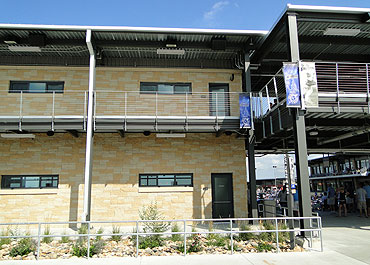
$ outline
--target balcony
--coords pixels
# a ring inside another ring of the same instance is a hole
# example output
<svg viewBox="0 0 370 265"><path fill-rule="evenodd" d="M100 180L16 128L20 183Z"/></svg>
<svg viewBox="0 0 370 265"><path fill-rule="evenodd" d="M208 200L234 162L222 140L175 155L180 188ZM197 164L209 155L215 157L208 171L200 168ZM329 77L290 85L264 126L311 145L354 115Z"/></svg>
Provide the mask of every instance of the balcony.
<svg viewBox="0 0 370 265"><path fill-rule="evenodd" d="M131 132L140 132L145 130L154 131L212 132L220 130L235 130L239 128L239 93L233 92L226 93L222 92L202 93L197 92L177 94L142 93L138 92L97 90L94 95L94 131L112 131L121 130ZM41 131L48 130L71 130L86 131L88 91L71 91L67 89L62 93L10 93L6 91L0 91L0 99L2 103L0 107L0 131L19 130L37 130Z"/></svg>

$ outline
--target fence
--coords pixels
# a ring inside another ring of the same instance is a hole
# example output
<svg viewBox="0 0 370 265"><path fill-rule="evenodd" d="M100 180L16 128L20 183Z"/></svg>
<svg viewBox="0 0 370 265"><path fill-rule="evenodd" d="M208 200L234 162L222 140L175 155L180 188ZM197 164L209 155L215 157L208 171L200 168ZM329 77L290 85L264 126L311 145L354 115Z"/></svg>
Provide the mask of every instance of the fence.
<svg viewBox="0 0 370 265"><path fill-rule="evenodd" d="M184 257L187 253L187 236L195 234L228 234L230 238L230 246L231 254L234 254L234 236L243 233L274 233L276 240L276 252L279 253L279 233L284 232L291 232L295 233L306 232L310 233L310 245L311 249L313 245L313 233L315 232L320 241L320 251L323 251L322 232L322 228L321 217L317 216L313 217L282 217L260 218L237 218L215 219L197 219L175 220L150 220L128 221L97 221L75 222L49 222L27 223L0 223L0 226L33 226L37 227L37 235L31 235L26 233L23 235L0 235L0 238L37 238L37 259L40 259L40 243L43 238L68 237L78 238L82 237L87 238L87 258L90 258L91 244L92 237L125 236L136 237L136 257L139 257L139 238L144 236L158 235L162 236L183 235ZM74 225L77 227L78 224L87 226L87 233L81 234L42 234L42 226L48 227L60 225ZM172 231L160 232L144 232L142 228L145 223L179 223L183 223L183 231L176 232ZM92 233L92 224L108 224L125 225L129 224L133 225L133 232L103 233ZM235 224L244 222L269 222L274 225L274 229L257 229L243 230ZM310 220L311 227L307 229L302 229L298 227L293 227L293 229L281 229L278 222L286 222L290 220L294 223L296 221ZM189 231L189 225L196 223L205 223L210 222L223 225L216 231L203 229L203 231ZM314 220L316 224L313 227Z"/></svg>

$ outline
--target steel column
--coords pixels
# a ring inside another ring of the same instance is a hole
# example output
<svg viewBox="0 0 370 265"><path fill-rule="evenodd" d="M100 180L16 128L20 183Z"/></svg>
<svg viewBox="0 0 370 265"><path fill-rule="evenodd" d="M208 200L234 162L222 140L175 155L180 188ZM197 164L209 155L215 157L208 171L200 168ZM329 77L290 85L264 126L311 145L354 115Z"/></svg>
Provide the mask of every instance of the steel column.
<svg viewBox="0 0 370 265"><path fill-rule="evenodd" d="M250 197L251 217L256 218L258 217L257 201L256 186L257 186L256 182L255 159L255 149L254 151L255 143L255 139L254 130L249 130L249 136L245 143L247 149L248 155L248 172L250 187L250 193L249 191ZM245 64L244 79L244 84L243 91L250 93L251 91L251 82L250 63L250 59L248 54L246 53L244 57ZM253 120L253 114L252 117ZM252 102L252 97L251 100Z"/></svg>
<svg viewBox="0 0 370 265"><path fill-rule="evenodd" d="M301 217L312 217L310 195L310 191L308 169L307 147L306 138L304 111L297 109L292 110L294 138L295 140L295 149L296 169L298 181L299 203L299 211ZM299 51L299 47L296 14L289 13L287 16L287 23L288 47L289 60L292 62L298 62L300 60ZM301 228L305 229L309 229L309 222L306 220L301 220ZM301 233L304 237L304 232Z"/></svg>
<svg viewBox="0 0 370 265"><path fill-rule="evenodd" d="M86 146L85 161L84 184L84 193L83 210L82 221L90 221L91 207L91 195L92 173L93 144L94 130L93 132L94 124L94 109L95 75L95 68L96 62L95 53L91 41L92 34L91 30L87 30L86 37L86 41L90 54L89 77L88 103L87 118L87 127Z"/></svg>

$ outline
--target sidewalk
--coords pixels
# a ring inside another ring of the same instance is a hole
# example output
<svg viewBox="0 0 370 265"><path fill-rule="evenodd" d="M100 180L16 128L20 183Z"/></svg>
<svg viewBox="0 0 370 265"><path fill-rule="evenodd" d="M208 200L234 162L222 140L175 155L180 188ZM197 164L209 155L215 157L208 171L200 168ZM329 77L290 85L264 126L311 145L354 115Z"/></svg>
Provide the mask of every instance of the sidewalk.
<svg viewBox="0 0 370 265"><path fill-rule="evenodd" d="M0 265L75 265L79 264L84 265L116 265L120 264L131 265L202 265L206 264L217 265L238 265L261 264L266 265L289 264L297 264L301 265L310 264L318 264L322 265L329 264L349 264L351 265L370 264L370 218L360 218L353 214L346 217L335 217L335 215L328 213L323 213L323 228L324 252L282 253L256 253L225 255L202 255L172 256L128 258L87 259L75 258L63 260L17 261L0 261Z"/></svg>

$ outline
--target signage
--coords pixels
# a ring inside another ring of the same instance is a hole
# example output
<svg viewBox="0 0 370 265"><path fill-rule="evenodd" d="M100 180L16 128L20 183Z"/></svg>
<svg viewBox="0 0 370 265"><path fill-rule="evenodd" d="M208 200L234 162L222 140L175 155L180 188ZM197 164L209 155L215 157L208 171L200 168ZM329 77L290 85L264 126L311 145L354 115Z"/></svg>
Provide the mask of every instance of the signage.
<svg viewBox="0 0 370 265"><path fill-rule="evenodd" d="M310 107L317 108L318 106L318 89L315 64L314 62L300 62L299 65L299 75L300 87L302 98L301 96L302 104L302 108L305 109L306 107Z"/></svg>
<svg viewBox="0 0 370 265"><path fill-rule="evenodd" d="M250 96L249 95L245 93L241 93L239 96L240 117L240 128L251 128L251 104Z"/></svg>
<svg viewBox="0 0 370 265"><path fill-rule="evenodd" d="M301 101L300 86L299 82L298 65L297 63L284 63L283 67L283 71L286 90L286 106L289 107L300 108L301 106Z"/></svg>

